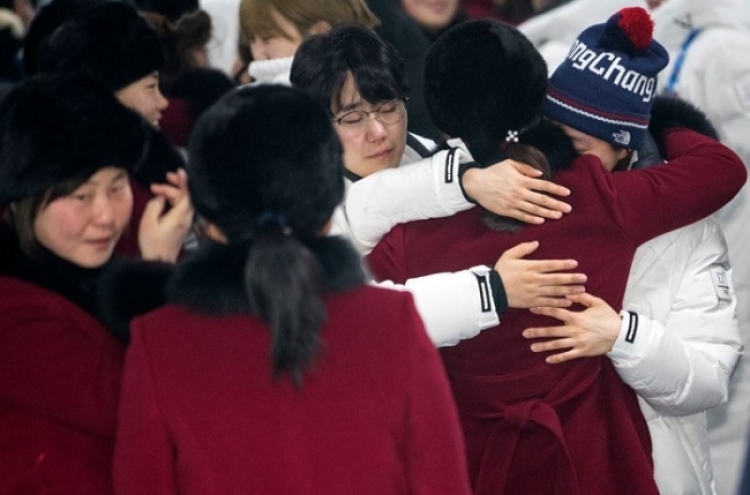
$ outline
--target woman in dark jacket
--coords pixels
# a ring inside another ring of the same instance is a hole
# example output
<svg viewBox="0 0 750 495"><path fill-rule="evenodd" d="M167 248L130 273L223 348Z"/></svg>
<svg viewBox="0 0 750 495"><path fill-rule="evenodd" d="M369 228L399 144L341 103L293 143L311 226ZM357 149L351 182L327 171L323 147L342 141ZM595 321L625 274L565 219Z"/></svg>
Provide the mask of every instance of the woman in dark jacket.
<svg viewBox="0 0 750 495"><path fill-rule="evenodd" d="M196 125L189 149L190 193L213 241L178 268L168 290L169 305L132 323L133 340L127 354L115 456L115 485L119 495L158 493L210 494L280 493L385 495L390 494L461 495L469 493L460 432L445 376L409 294L366 286L358 255L344 239L326 236L334 209L344 197L341 148L327 113L308 96L291 88L266 85L232 92L204 114Z"/></svg>
<svg viewBox="0 0 750 495"><path fill-rule="evenodd" d="M117 325L104 326L115 306L100 299L102 282L112 267L112 252L130 217L133 203L128 177L142 161L147 137L147 124L140 116L120 105L109 90L91 77L80 74L36 76L16 86L0 102L0 207L6 214L0 225L0 493L62 493L111 494L111 460L125 342L112 333ZM136 291L121 295L126 300ZM132 308L140 303L127 300Z"/></svg>

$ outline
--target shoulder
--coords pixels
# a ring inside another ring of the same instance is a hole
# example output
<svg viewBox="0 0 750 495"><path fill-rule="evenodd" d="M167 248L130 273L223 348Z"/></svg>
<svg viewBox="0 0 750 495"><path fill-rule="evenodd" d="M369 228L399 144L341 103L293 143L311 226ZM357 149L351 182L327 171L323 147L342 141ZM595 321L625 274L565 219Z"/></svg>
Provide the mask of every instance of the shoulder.
<svg viewBox="0 0 750 495"><path fill-rule="evenodd" d="M69 300L38 285L19 279L11 277L0 277L0 328L8 328L30 330L34 329L49 334L64 330L76 329L84 334L97 339L106 334L106 339L115 339L97 319Z"/></svg>

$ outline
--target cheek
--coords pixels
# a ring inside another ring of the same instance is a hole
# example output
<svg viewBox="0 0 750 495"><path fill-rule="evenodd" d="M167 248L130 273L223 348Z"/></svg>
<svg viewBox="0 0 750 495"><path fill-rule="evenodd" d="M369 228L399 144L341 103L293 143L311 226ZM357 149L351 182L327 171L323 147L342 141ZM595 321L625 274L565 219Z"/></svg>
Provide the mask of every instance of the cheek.
<svg viewBox="0 0 750 495"><path fill-rule="evenodd" d="M133 199L132 192L129 188L122 196L113 202L113 209L116 223L119 228L124 228L130 221L133 209Z"/></svg>
<svg viewBox="0 0 750 495"><path fill-rule="evenodd" d="M46 248L59 255L64 254L82 235L87 225L82 212L78 212L75 207L63 201L56 201L39 213L34 223L34 232L37 239Z"/></svg>
<svg viewBox="0 0 750 495"><path fill-rule="evenodd" d="M359 169L359 164L363 159L363 148L362 143L363 139L362 136L354 137L343 137L339 135L343 150L343 157L344 167L352 172Z"/></svg>

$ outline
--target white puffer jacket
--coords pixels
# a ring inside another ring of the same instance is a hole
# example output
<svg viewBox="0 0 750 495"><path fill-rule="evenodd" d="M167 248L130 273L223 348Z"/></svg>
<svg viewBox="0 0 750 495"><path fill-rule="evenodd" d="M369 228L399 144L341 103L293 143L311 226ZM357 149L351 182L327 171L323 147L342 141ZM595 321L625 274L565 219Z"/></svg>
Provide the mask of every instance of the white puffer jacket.
<svg viewBox="0 0 750 495"><path fill-rule="evenodd" d="M743 351L735 312L736 306L726 243L716 222L710 218L659 237L640 247L634 259L624 301L623 324L619 337L609 356L623 380L636 391L652 437L656 481L662 495L715 494L705 411L727 401L730 378ZM638 314L633 318L628 311Z"/></svg>
<svg viewBox="0 0 750 495"><path fill-rule="evenodd" d="M746 0L668 0L651 12L655 22L654 37L662 43L670 54L670 62L659 78L660 89L665 89L674 73L674 90L682 97L694 103L705 112L718 131L721 140L741 157L746 166L750 168L750 57L740 55L750 53L750 2ZM747 439L750 434L750 362L745 358L740 362L730 387L729 402L708 412L709 428L717 491L718 495L735 495L742 472L743 460L747 451ZM726 206L714 215L722 228L728 244L738 302L737 309L741 335L746 346L750 344L750 231L747 224L750 217L750 185L746 184L737 196ZM674 72L686 41L692 30L701 30L685 49L680 71Z"/></svg>

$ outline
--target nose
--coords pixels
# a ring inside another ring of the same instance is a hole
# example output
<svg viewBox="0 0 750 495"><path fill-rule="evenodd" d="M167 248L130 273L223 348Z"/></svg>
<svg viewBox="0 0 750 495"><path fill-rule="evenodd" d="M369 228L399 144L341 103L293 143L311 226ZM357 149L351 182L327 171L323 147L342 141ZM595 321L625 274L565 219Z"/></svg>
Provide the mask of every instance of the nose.
<svg viewBox="0 0 750 495"><path fill-rule="evenodd" d="M168 101L157 87L156 93L157 103L157 108L160 112L164 110L168 107L169 103Z"/></svg>
<svg viewBox="0 0 750 495"><path fill-rule="evenodd" d="M101 226L108 226L114 223L114 207L110 199L104 197L100 197L95 200L93 219L94 223Z"/></svg>
<svg viewBox="0 0 750 495"><path fill-rule="evenodd" d="M387 134L387 129L385 125L377 119L375 114L368 115L368 120L366 124L366 136L369 142L375 142L381 140L385 138Z"/></svg>

